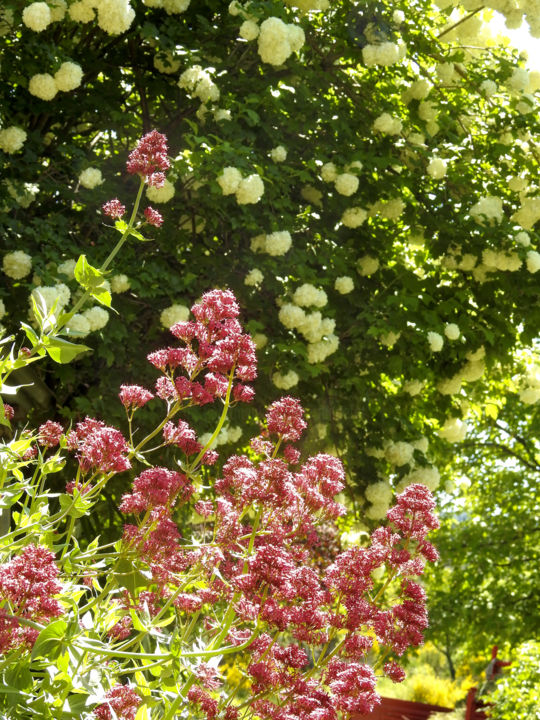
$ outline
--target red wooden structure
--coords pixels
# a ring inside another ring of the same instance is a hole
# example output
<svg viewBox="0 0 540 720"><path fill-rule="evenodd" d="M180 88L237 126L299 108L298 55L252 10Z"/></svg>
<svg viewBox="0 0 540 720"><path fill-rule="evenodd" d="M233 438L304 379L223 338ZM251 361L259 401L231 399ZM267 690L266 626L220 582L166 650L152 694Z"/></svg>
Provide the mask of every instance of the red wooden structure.
<svg viewBox="0 0 540 720"><path fill-rule="evenodd" d="M351 720L427 720L433 712L452 712L449 708L422 703L382 697L381 702L371 713L352 715Z"/></svg>

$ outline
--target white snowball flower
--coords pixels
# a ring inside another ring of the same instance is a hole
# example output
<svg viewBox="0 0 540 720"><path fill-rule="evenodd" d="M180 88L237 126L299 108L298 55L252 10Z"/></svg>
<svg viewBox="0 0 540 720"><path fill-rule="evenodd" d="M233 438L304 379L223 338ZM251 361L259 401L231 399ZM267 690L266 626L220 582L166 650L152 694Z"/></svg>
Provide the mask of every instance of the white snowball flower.
<svg viewBox="0 0 540 720"><path fill-rule="evenodd" d="M127 31L131 25L135 17L135 12L127 0L99 0L97 7L99 27L110 35L118 35Z"/></svg>
<svg viewBox="0 0 540 720"><path fill-rule="evenodd" d="M341 220L344 226L351 228L356 228L360 226L364 223L368 216L368 214L366 210L360 207L352 207L345 210L342 216Z"/></svg>
<svg viewBox="0 0 540 720"><path fill-rule="evenodd" d="M447 323L444 328L444 332L447 338L451 340L457 340L460 335L460 330L458 325L454 323Z"/></svg>
<svg viewBox="0 0 540 720"><path fill-rule="evenodd" d="M441 158L436 157L432 158L427 167L427 172L432 178L437 180L444 178L447 172L447 162Z"/></svg>
<svg viewBox="0 0 540 720"><path fill-rule="evenodd" d="M256 287L260 285L263 281L264 277L263 273L258 269L254 268L247 274L244 280L244 284L248 286L252 286Z"/></svg>
<svg viewBox="0 0 540 720"><path fill-rule="evenodd" d="M428 342L431 350L434 352L440 352L442 349L444 343L444 339L440 334L436 332L430 331L427 335Z"/></svg>
<svg viewBox="0 0 540 720"><path fill-rule="evenodd" d="M379 259L369 256L364 256L357 261L358 268L360 275L365 276L369 276L378 270L379 266Z"/></svg>
<svg viewBox="0 0 540 720"><path fill-rule="evenodd" d="M81 172L79 176L79 181L82 186L88 189L92 189L98 186L104 182L101 171L96 168L90 167Z"/></svg>
<svg viewBox="0 0 540 720"><path fill-rule="evenodd" d="M45 101L50 101L57 95L58 90L53 76L47 73L37 74L31 77L28 88L29 92L33 95Z"/></svg>
<svg viewBox="0 0 540 720"><path fill-rule="evenodd" d="M494 222L500 223L504 216L502 202L501 198L493 196L480 197L480 200L470 208L470 214L479 224L483 224L486 220L490 225Z"/></svg>
<svg viewBox="0 0 540 720"><path fill-rule="evenodd" d="M263 62L274 65L282 65L294 51L296 52L303 46L305 39L304 33L301 27L284 23L283 21L276 17L269 17L261 23L258 39L258 52Z"/></svg>
<svg viewBox="0 0 540 720"><path fill-rule="evenodd" d="M169 329L175 324L179 322L184 322L188 320L190 315L190 311L188 307L180 304L173 304L173 305L164 309L160 315L160 321L162 326Z"/></svg>
<svg viewBox="0 0 540 720"><path fill-rule="evenodd" d="M149 201L155 203L165 203L170 201L175 196L175 188L172 182L166 179L165 180L163 186L159 187L153 186L147 186L146 191L146 195Z"/></svg>
<svg viewBox="0 0 540 720"><path fill-rule="evenodd" d="M459 417L454 417L445 421L444 425L439 429L438 434L441 438L446 440L449 442L454 443L463 441L466 435L467 430L467 426Z"/></svg>
<svg viewBox="0 0 540 720"><path fill-rule="evenodd" d="M290 370L285 374L277 372L272 375L272 381L276 387L282 390L288 390L298 384L299 378L298 374L292 370Z"/></svg>
<svg viewBox="0 0 540 720"><path fill-rule="evenodd" d="M320 171L321 177L324 182L334 182L336 179L338 174L336 166L332 161L327 163L323 164Z"/></svg>
<svg viewBox="0 0 540 720"><path fill-rule="evenodd" d="M58 265L57 270L60 273L67 276L70 280L74 278L74 273L76 262L74 259L67 259Z"/></svg>
<svg viewBox="0 0 540 720"><path fill-rule="evenodd" d="M337 292L344 295L349 294L354 288L354 283L353 279L349 276L343 276L336 278L334 286Z"/></svg>
<svg viewBox="0 0 540 720"><path fill-rule="evenodd" d="M241 181L236 191L236 197L238 204L253 204L258 202L264 193L264 182L258 174L252 174L241 180Z"/></svg>
<svg viewBox="0 0 540 720"><path fill-rule="evenodd" d="M9 155L19 151L23 146L27 138L27 133L21 128L15 126L11 126L0 131L0 149Z"/></svg>
<svg viewBox="0 0 540 720"><path fill-rule="evenodd" d="M18 250L6 254L3 259L3 272L9 277L15 280L21 279L29 274L32 268L32 257L23 251Z"/></svg>
<svg viewBox="0 0 540 720"><path fill-rule="evenodd" d="M223 195L235 194L242 180L242 174L238 169L232 166L224 167L222 174L218 176L217 181L222 191Z"/></svg>
<svg viewBox="0 0 540 720"><path fill-rule="evenodd" d="M86 337L91 331L91 327L89 322L83 314L75 313L66 325L66 329L70 330L80 337Z"/></svg>
<svg viewBox="0 0 540 720"><path fill-rule="evenodd" d="M270 155L271 159L275 162L284 162L287 157L287 151L284 146L280 145L270 150Z"/></svg>
<svg viewBox="0 0 540 720"><path fill-rule="evenodd" d="M335 187L337 192L342 195L346 196L350 196L354 194L357 190L359 186L359 180L357 176L349 173L342 173L337 176L335 180Z"/></svg>
<svg viewBox="0 0 540 720"><path fill-rule="evenodd" d="M24 8L22 15L23 22L27 27L35 32L40 32L46 29L52 21L51 11L47 3L43 2L34 2Z"/></svg>
<svg viewBox="0 0 540 720"><path fill-rule="evenodd" d="M256 333L251 337L254 343L257 350L263 349L267 344L268 342L268 337L263 333Z"/></svg>
<svg viewBox="0 0 540 720"><path fill-rule="evenodd" d="M80 86L82 80L83 74L81 66L72 62L64 62L54 76L56 86L59 91L68 92Z"/></svg>
<svg viewBox="0 0 540 720"><path fill-rule="evenodd" d="M90 325L90 331L93 332L102 329L107 323L109 319L109 313L104 309L99 306L93 306L82 313Z"/></svg>
<svg viewBox="0 0 540 720"><path fill-rule="evenodd" d="M305 283L296 289L293 295L293 302L300 307L307 307L311 306L320 307L324 307L327 303L327 296L324 290L317 288L309 283Z"/></svg>
<svg viewBox="0 0 540 720"><path fill-rule="evenodd" d="M388 113L384 113L377 117L373 124L373 130L390 135L396 135L400 134L403 126L401 120L392 116Z"/></svg>
<svg viewBox="0 0 540 720"><path fill-rule="evenodd" d="M290 248L292 244L292 239L289 231L276 231L265 236L265 242L264 249L267 254L275 257L284 255Z"/></svg>
<svg viewBox="0 0 540 720"><path fill-rule="evenodd" d="M412 396L417 396L422 390L424 386L423 382L419 380L408 380L403 385L403 391L407 393Z"/></svg>
<svg viewBox="0 0 540 720"><path fill-rule="evenodd" d="M83 24L91 22L95 19L95 15L94 8L84 0L77 0L69 5L68 13L71 19L75 22Z"/></svg>
<svg viewBox="0 0 540 720"><path fill-rule="evenodd" d="M393 494L392 486L386 481L384 480L368 485L365 491L365 496L368 501L375 505L382 504L389 506L392 500Z"/></svg>
<svg viewBox="0 0 540 720"><path fill-rule="evenodd" d="M4 317L6 313L6 308L4 303L3 300L0 299L0 319Z"/></svg>
<svg viewBox="0 0 540 720"><path fill-rule="evenodd" d="M531 250L527 252L526 261L527 268L529 272L533 274L540 270L540 253Z"/></svg>
<svg viewBox="0 0 540 720"><path fill-rule="evenodd" d="M259 28L258 24L254 21L249 19L244 21L240 27L239 33L240 37L247 41L253 41L258 37L259 33Z"/></svg>
<svg viewBox="0 0 540 720"><path fill-rule="evenodd" d="M366 66L380 65L385 66L391 65L397 62L401 59L401 52L398 44L390 42L385 42L380 44L367 44L362 50L363 61Z"/></svg>
<svg viewBox="0 0 540 720"><path fill-rule="evenodd" d="M121 293L125 292L130 289L130 281L128 277L124 274L119 274L111 277L111 288L112 292L117 293Z"/></svg>
<svg viewBox="0 0 540 720"><path fill-rule="evenodd" d="M388 461L391 464L399 467L408 463L410 463L413 458L414 448L411 444L403 441L399 441L397 442L390 442L385 448L385 457Z"/></svg>
<svg viewBox="0 0 540 720"><path fill-rule="evenodd" d="M280 321L286 328L291 329L295 328L302 324L305 320L305 311L300 307L291 303L286 303L281 306L278 315Z"/></svg>

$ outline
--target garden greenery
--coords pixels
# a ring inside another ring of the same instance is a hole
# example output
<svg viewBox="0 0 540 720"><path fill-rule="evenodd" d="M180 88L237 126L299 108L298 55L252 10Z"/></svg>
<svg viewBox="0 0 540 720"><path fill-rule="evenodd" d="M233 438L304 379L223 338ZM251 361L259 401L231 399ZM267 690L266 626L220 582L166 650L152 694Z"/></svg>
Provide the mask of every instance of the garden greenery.
<svg viewBox="0 0 540 720"><path fill-rule="evenodd" d="M371 710L381 701L375 689L378 675L400 682L406 675L398 661L409 647L421 645L427 622L426 595L417 578L438 554L426 535L438 526L430 489L418 483L407 487L387 514L388 523L372 532L368 544L319 558L319 526L336 521L346 510L335 498L344 488L344 470L340 460L322 452L301 462L297 444L307 426L300 401L287 395L269 405L260 433L251 440L248 453L229 456L219 473L212 470L219 456L212 448L232 405L251 402L257 370L255 344L238 319L241 310L231 290L209 290L191 309L193 320L178 321L170 328L176 343L149 353L148 362L159 372L154 393L141 385L123 384L118 396L126 414L128 436L102 420L87 416L69 430L49 419L35 431L25 430L0 447L2 507L10 522L0 546L0 706L5 717L136 719L181 717L232 720L246 718L335 720ZM163 187L168 163L165 136L152 130L130 154L126 169L141 180L130 223L120 222L125 210L116 199L105 203L104 212L119 219L122 235L105 266L126 241L143 241L136 219L143 186ZM59 362L68 362L79 346L61 337L79 307L55 316L56 304L45 315L40 293L34 302L34 319L40 333L23 323L29 347L13 345L4 363L31 362L47 354ZM124 493L118 510L126 519L121 537L113 543L76 536L80 519L91 512L113 476L135 474L130 491ZM103 289L103 271L91 267L81 255L74 271L85 291L78 304L89 295L107 305L111 300ZM219 422L205 443L182 414L215 403L221 406ZM162 419L148 434L141 434L136 414L149 403L159 404ZM244 682L228 681L221 670L231 660L243 672ZM62 493L51 492L50 475L59 475L66 481ZM175 461L172 467L161 464L164 446L174 448ZM162 223L152 207L143 211L148 224ZM14 408L4 405L4 422L9 428ZM183 508L182 532L176 519Z"/></svg>

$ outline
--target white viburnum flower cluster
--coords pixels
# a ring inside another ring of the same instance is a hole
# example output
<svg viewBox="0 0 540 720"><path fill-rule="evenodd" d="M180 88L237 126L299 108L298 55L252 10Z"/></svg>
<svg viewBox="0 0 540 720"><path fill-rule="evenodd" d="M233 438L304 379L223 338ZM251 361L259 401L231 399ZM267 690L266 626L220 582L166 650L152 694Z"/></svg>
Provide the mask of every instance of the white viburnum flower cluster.
<svg viewBox="0 0 540 720"><path fill-rule="evenodd" d="M178 84L180 88L185 90L193 97L197 97L204 104L218 102L220 95L219 89L212 79L209 70L205 70L199 65L195 65L183 72L180 76Z"/></svg>
<svg viewBox="0 0 540 720"><path fill-rule="evenodd" d="M255 40L258 36L260 31L259 26L255 20L250 19L246 19L240 27L239 32L239 36L243 39L249 42Z"/></svg>
<svg viewBox="0 0 540 720"><path fill-rule="evenodd" d="M532 275L540 270L540 254L536 251L531 250L527 252L526 261L527 269Z"/></svg>
<svg viewBox="0 0 540 720"><path fill-rule="evenodd" d="M396 487L396 492L402 492L407 487L412 484L421 484L425 485L433 492L440 486L440 473L437 467L428 465L416 468L402 478Z"/></svg>
<svg viewBox="0 0 540 720"><path fill-rule="evenodd" d="M155 203L167 203L175 196L175 186L170 180L166 179L161 187L148 185L146 188L146 195L149 201Z"/></svg>
<svg viewBox="0 0 540 720"><path fill-rule="evenodd" d="M52 16L50 8L46 2L34 2L25 7L22 14L22 18L24 25L35 32L41 32L47 28L52 21Z"/></svg>
<svg viewBox="0 0 540 720"><path fill-rule="evenodd" d="M280 19L276 17L270 17L261 22L258 38L258 52L263 62L276 66L282 65L288 59L292 53L297 52L301 49L305 41L305 37L303 29L298 25L285 23Z"/></svg>
<svg viewBox="0 0 540 720"><path fill-rule="evenodd" d="M2 299L0 299L0 319L1 319L5 316L6 312L6 308L4 303Z"/></svg>
<svg viewBox="0 0 540 720"><path fill-rule="evenodd" d="M361 258L357 261L357 265L359 274L363 276L370 276L378 270L379 266L379 260L371 256L366 255Z"/></svg>
<svg viewBox="0 0 540 720"><path fill-rule="evenodd" d="M334 287L337 292L343 295L348 294L353 291L354 287L354 283L353 279L349 276L341 276L335 279Z"/></svg>
<svg viewBox="0 0 540 720"><path fill-rule="evenodd" d="M485 249L482 253L482 265L477 269L492 272L496 270L514 272L520 269L522 265L522 260L516 252L510 252L498 251L490 249Z"/></svg>
<svg viewBox="0 0 540 720"><path fill-rule="evenodd" d="M398 135L402 132L403 125L401 120L385 112L376 118L372 126L375 131L390 135Z"/></svg>
<svg viewBox="0 0 540 720"><path fill-rule="evenodd" d="M457 340L460 336L460 330L458 325L454 323L447 323L444 328L444 332L446 336L449 340Z"/></svg>
<svg viewBox="0 0 540 720"><path fill-rule="evenodd" d="M77 0L70 4L68 12L71 19L76 22L83 23L87 23L94 20L97 12L97 21L100 28L105 32L111 35L118 35L127 31L131 25L135 17L135 12L130 5L128 0ZM164 2L160 6L165 7ZM183 2L186 0L179 0Z"/></svg>
<svg viewBox="0 0 540 720"><path fill-rule="evenodd" d="M439 437L451 443L462 442L465 438L467 431L467 424L457 417L453 417L446 420L445 422L438 432Z"/></svg>
<svg viewBox="0 0 540 720"><path fill-rule="evenodd" d="M92 189L100 185L104 182L101 171L97 168L89 167L80 173L79 178L79 182L84 188L88 189Z"/></svg>
<svg viewBox="0 0 540 720"><path fill-rule="evenodd" d="M379 342L383 345L388 347L392 347L399 339L401 335L401 332L388 331L379 336Z"/></svg>
<svg viewBox="0 0 540 720"><path fill-rule="evenodd" d="M110 283L112 292L117 293L123 293L128 291L131 286L129 278L124 274L119 274L112 277Z"/></svg>
<svg viewBox="0 0 540 720"><path fill-rule="evenodd" d="M377 44L367 44L362 50L362 55L364 63L368 67L376 65L387 66L395 64L404 58L406 51L406 45L389 42L384 42Z"/></svg>
<svg viewBox="0 0 540 720"><path fill-rule="evenodd" d="M49 101L53 99L59 91L68 92L75 89L80 86L82 80L83 74L81 66L70 61L63 63L53 77L50 73L43 73L37 74L31 77L29 82L28 89L31 94L45 101Z"/></svg>
<svg viewBox="0 0 540 720"><path fill-rule="evenodd" d="M0 149L7 154L12 154L21 150L27 138L27 133L22 129L16 126L11 126L0 131Z"/></svg>
<svg viewBox="0 0 540 720"><path fill-rule="evenodd" d="M427 166L427 172L433 179L437 180L441 179L445 177L447 172L447 161L443 159L438 157L433 157L430 161Z"/></svg>
<svg viewBox="0 0 540 720"><path fill-rule="evenodd" d="M277 163L284 162L287 157L287 151L285 147L281 145L278 145L270 151L270 156L273 161Z"/></svg>
<svg viewBox="0 0 540 720"><path fill-rule="evenodd" d="M153 61L154 66L158 72L165 74L174 74L181 68L181 61L175 57L173 53L169 51L161 51L155 55Z"/></svg>
<svg viewBox="0 0 540 720"><path fill-rule="evenodd" d="M262 178L257 174L252 174L244 178L239 169L229 166L224 168L222 174L218 176L217 181L224 195L235 194L236 198L238 204L253 204L258 202L264 193L264 184Z"/></svg>
<svg viewBox="0 0 540 720"><path fill-rule="evenodd" d="M109 321L109 313L103 308L99 306L93 306L82 313L83 316L89 324L90 328L90 332L94 332L103 329Z"/></svg>
<svg viewBox="0 0 540 720"><path fill-rule="evenodd" d="M526 373L522 380L522 387L519 393L520 400L525 404L530 405L534 404L540 400L540 367L535 365L527 369Z"/></svg>
<svg viewBox="0 0 540 720"><path fill-rule="evenodd" d="M243 431L241 426L230 426L226 424L222 428L210 447L210 450L212 448L230 443L237 443L241 436ZM210 433L204 433L199 438L199 443L205 448L211 440L212 434Z"/></svg>
<svg viewBox="0 0 540 720"><path fill-rule="evenodd" d="M441 394L448 395L455 395L459 393L464 382L474 382L480 379L483 375L485 371L485 350L484 346L480 346L476 351L471 351L466 354L466 362L459 370L456 374L448 378L441 379L437 384L437 389Z"/></svg>
<svg viewBox="0 0 540 720"><path fill-rule="evenodd" d="M362 170L362 165L360 162L356 163L351 163L344 172L339 173L336 166L333 162L329 162L322 165L320 170L320 174L323 181L328 183L333 182L335 188L338 193L347 197L351 196L358 190L359 184L359 178L349 170Z"/></svg>
<svg viewBox="0 0 540 720"><path fill-rule="evenodd" d="M20 249L6 254L3 259L3 272L9 277L15 280L19 280L27 276L31 272L32 266L32 257Z"/></svg>
<svg viewBox="0 0 540 720"><path fill-rule="evenodd" d="M420 394L424 386L425 382L415 379L407 381L403 384L403 391L410 395L412 397L416 396Z"/></svg>
<svg viewBox="0 0 540 720"><path fill-rule="evenodd" d="M500 223L504 216L502 198L494 196L485 196L480 198L478 202L472 206L469 212L471 216L475 219L477 223L482 224L487 223L491 225L495 223Z"/></svg>
<svg viewBox="0 0 540 720"><path fill-rule="evenodd" d="M341 220L342 224L345 226L353 229L359 227L364 223L368 216L368 212L364 209L360 207L352 207L346 209L343 213Z"/></svg>
<svg viewBox="0 0 540 720"><path fill-rule="evenodd" d="M330 0L285 0L286 4L290 5L298 9L301 13L320 12L329 9L330 5Z"/></svg>
<svg viewBox="0 0 540 720"><path fill-rule="evenodd" d="M66 325L66 329L73 333L79 337L86 337L91 331L91 327L89 322L83 314L77 313L72 316Z"/></svg>
<svg viewBox="0 0 540 720"><path fill-rule="evenodd" d="M323 318L319 311L307 313L298 305L291 303L285 303L281 306L278 316L281 323L288 329L295 329L302 334L308 343L307 349L308 353L308 363L313 364L322 362L337 350L339 345L339 340L334 333L335 325L335 320L328 318Z"/></svg>
<svg viewBox="0 0 540 720"><path fill-rule="evenodd" d="M254 343L257 350L261 350L267 345L268 341L268 337L263 333L255 333L252 337Z"/></svg>
<svg viewBox="0 0 540 720"><path fill-rule="evenodd" d="M432 352L440 352L442 349L444 344L444 340L442 336L438 333L430 330L427 334L428 343Z"/></svg>
<svg viewBox="0 0 540 720"><path fill-rule="evenodd" d="M406 205L404 201L401 197L396 197L398 198L381 199L372 204L369 208L368 216L373 217L379 215L384 219L394 221L400 217L405 209Z"/></svg>
<svg viewBox="0 0 540 720"><path fill-rule="evenodd" d="M290 248L292 244L292 239L289 231L277 231L267 234L262 234L252 238L250 247L253 252L262 252L270 255L276 257L284 255Z"/></svg>
<svg viewBox="0 0 540 720"><path fill-rule="evenodd" d="M308 185L301 188L301 195L304 200L313 205L318 206L322 206L323 193L310 185Z"/></svg>
<svg viewBox="0 0 540 720"><path fill-rule="evenodd" d="M59 264L57 268L57 272L66 276L70 279L74 279L74 273L76 262L74 259L67 259Z"/></svg>
<svg viewBox="0 0 540 720"><path fill-rule="evenodd" d="M413 460L414 446L410 443L403 441L399 441L395 442L391 441L384 445L384 458L392 465L399 467L408 464Z"/></svg>
<svg viewBox="0 0 540 720"><path fill-rule="evenodd" d="M538 220L540 220L540 196L534 197L525 197L521 199L521 208L511 216L511 220L521 226L525 230L531 230Z"/></svg>
<svg viewBox="0 0 540 720"><path fill-rule="evenodd" d="M50 313L54 307L54 312L57 313L64 309L69 302L71 297L71 293L67 285L63 283L59 283L54 286L40 286L32 290L31 295L38 304L39 307L39 296L45 304L47 313Z"/></svg>
<svg viewBox="0 0 540 720"><path fill-rule="evenodd" d="M188 307L180 304L173 304L162 311L160 315L160 321L162 326L169 329L175 324L179 322L184 322L188 320L190 315L190 311Z"/></svg>
<svg viewBox="0 0 540 720"><path fill-rule="evenodd" d="M262 272L258 269L254 268L246 275L244 280L244 284L248 286L257 287L263 282L264 276Z"/></svg>
<svg viewBox="0 0 540 720"><path fill-rule="evenodd" d="M312 306L320 308L324 307L328 301L327 295L325 291L314 286L308 283L305 283L297 288L294 293L292 298L295 305L302 307L310 307Z"/></svg>
<svg viewBox="0 0 540 720"><path fill-rule="evenodd" d="M367 509L366 514L369 518L375 520L384 518L392 502L393 494L392 488L387 481L384 480L368 485L365 491L365 498L371 503L371 507Z"/></svg>
<svg viewBox="0 0 540 720"><path fill-rule="evenodd" d="M284 374L277 372L272 375L272 381L275 386L279 389L284 390L288 390L297 385L299 381L299 376L294 370L290 370Z"/></svg>
<svg viewBox="0 0 540 720"><path fill-rule="evenodd" d="M9 180L5 180L4 183L7 189L9 195L20 207L25 208L29 207L39 192L39 186L32 183L27 183L13 182Z"/></svg>

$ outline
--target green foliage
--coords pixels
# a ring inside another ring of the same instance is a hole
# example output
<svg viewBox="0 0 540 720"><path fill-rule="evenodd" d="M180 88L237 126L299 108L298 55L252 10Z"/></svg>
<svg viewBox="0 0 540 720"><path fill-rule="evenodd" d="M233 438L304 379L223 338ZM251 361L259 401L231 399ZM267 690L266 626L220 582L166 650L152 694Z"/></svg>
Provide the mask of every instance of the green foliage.
<svg viewBox="0 0 540 720"><path fill-rule="evenodd" d="M537 720L540 716L540 700L538 696L538 688L540 684L540 642L529 641L519 646L512 660L512 664L497 682L495 690L487 697L492 705L489 710L489 717L493 720Z"/></svg>

